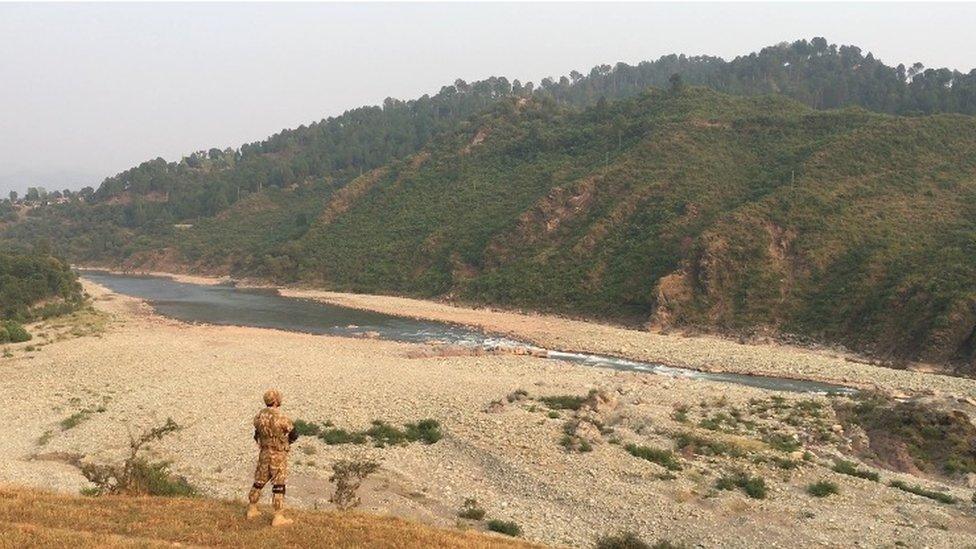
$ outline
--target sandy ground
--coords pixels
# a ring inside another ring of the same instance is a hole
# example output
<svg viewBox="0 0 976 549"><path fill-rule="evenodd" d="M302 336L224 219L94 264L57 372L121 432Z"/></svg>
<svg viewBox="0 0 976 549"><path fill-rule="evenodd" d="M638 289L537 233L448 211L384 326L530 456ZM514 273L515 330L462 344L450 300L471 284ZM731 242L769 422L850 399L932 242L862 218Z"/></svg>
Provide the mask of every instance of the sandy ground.
<svg viewBox="0 0 976 549"><path fill-rule="evenodd" d="M56 458L76 453L93 462L115 461L126 451L128 435L171 417L186 428L152 446L152 456L172 462L172 468L211 497L244 498L256 457L250 424L264 390L273 385L285 393L284 410L295 418L331 422L348 429L364 429L376 418L398 424L431 417L442 423L446 436L434 445L412 444L384 449L353 445L328 446L316 438L303 438L292 448L289 504L310 508L328 508L330 465L338 458L364 454L382 461L382 469L362 490L365 510L447 526L484 527L457 519L456 512L465 498L476 498L492 518L516 521L531 541L587 547L598 535L632 530L649 542L661 539L707 547L882 546L899 541L910 547L954 547L976 545L976 526L968 491L960 486L945 487L964 502L947 506L872 482L831 472L825 465L832 449L811 447L816 458L789 472L759 460L768 447L748 459L683 455L683 469L670 478L661 466L634 458L616 440L667 448L670 434L685 428L671 419L677 406L745 406L749 399L768 399L769 392L734 385L619 372L521 356L467 356L412 358L420 346L364 339L337 338L240 327L190 326L156 316L141 302L87 283L97 307L113 317L103 334L54 342L29 352L26 343L10 347L12 357L0 358L0 396L5 403L6 427L0 442L0 482L74 492L89 485L76 469ZM592 351L701 367L796 374L800 377L881 385L890 388L975 394L972 381L874 368L816 354L742 346L720 340L686 340L558 319L454 308L414 300L302 292L302 296L413 316L465 322L519 335L551 348ZM594 440L592 452L568 452L560 446L564 425L574 412L549 410L534 398L549 395L582 395L599 388L619 403L603 418L616 432ZM740 467L765 478L771 492L765 500L753 500L738 491L716 491L717 476ZM841 494L818 500L805 494L806 484L827 478L840 485ZM530 398L489 408L490 403L522 388ZM83 409L90 411L77 426L65 429L59 422ZM825 398L787 395L789 401ZM920 480L885 472L885 478Z"/></svg>

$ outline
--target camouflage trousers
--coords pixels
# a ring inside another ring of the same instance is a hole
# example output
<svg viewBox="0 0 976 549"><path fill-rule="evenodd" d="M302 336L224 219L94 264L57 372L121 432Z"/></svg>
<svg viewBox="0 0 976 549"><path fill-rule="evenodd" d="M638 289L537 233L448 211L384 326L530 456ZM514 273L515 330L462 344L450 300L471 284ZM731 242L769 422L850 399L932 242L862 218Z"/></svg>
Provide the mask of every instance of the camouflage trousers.
<svg viewBox="0 0 976 549"><path fill-rule="evenodd" d="M270 481L275 485L283 485L286 483L288 474L288 456L287 452L275 452L266 450L262 450L259 454L257 466L254 477L255 483L265 484Z"/></svg>
<svg viewBox="0 0 976 549"><path fill-rule="evenodd" d="M273 506L276 512L282 510L288 471L287 452L277 452L262 450L259 454L258 463L254 477L254 483L248 494L249 503L256 504L260 498L261 490L268 482L272 481L272 498Z"/></svg>

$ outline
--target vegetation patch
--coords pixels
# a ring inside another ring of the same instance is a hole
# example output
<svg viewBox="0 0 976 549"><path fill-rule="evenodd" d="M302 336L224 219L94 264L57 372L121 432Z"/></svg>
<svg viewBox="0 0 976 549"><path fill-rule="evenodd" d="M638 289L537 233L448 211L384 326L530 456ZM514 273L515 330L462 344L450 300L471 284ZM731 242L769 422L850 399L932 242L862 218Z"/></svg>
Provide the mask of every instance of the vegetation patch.
<svg viewBox="0 0 976 549"><path fill-rule="evenodd" d="M379 469L379 463L369 459L360 457L361 458L339 460L332 465L333 473L329 480L336 485L335 490L330 498L330 502L334 503L339 510L348 510L358 506L361 502L358 491L363 481L370 475Z"/></svg>
<svg viewBox="0 0 976 549"><path fill-rule="evenodd" d="M418 442L429 445L437 442L444 436L439 422L432 419L425 419L417 422L405 424L402 429L381 420L375 420L368 429L361 431L351 431L333 426L330 422L320 425L302 420L296 420L295 428L302 436L315 436L328 445L355 444L364 444L368 441L372 441L375 446L382 447Z"/></svg>
<svg viewBox="0 0 976 549"><path fill-rule="evenodd" d="M0 322L0 343L16 343L25 342L31 340L32 338L31 334L19 323L11 320L9 321Z"/></svg>
<svg viewBox="0 0 976 549"><path fill-rule="evenodd" d="M833 467L833 471L843 474L877 482L880 478L878 473L865 469L861 469L853 462L845 460L837 460Z"/></svg>
<svg viewBox="0 0 976 549"><path fill-rule="evenodd" d="M163 425L149 430L138 437L130 438L130 454L120 465L104 464L85 464L81 466L81 472L94 486L85 490L85 494L94 496L112 494L166 496L179 496L184 497L196 495L197 491L185 478L172 474L168 462L152 462L139 455L144 446L182 428L170 418Z"/></svg>
<svg viewBox="0 0 976 549"><path fill-rule="evenodd" d="M910 485L900 480L893 480L889 482L889 486L917 495L937 501L941 503L950 504L956 503L957 499L950 494L938 491L930 490L918 485Z"/></svg>
<svg viewBox="0 0 976 549"><path fill-rule="evenodd" d="M581 408L587 397L583 396L565 395L541 397L537 399L553 410L568 410L577 411Z"/></svg>
<svg viewBox="0 0 976 549"><path fill-rule="evenodd" d="M839 488L836 483L826 480L822 480L808 485L806 489L807 493L818 498L826 497L830 495L834 495L839 493Z"/></svg>
<svg viewBox="0 0 976 549"><path fill-rule="evenodd" d="M839 402L835 406L842 421L860 426L868 436L871 445L865 451L870 458L893 470L905 471L905 455L910 459L912 465L923 472L955 476L976 472L976 445L971 444L976 438L976 428L963 413L937 409L935 405L920 401L899 402L889 399L882 395L869 393L852 403Z"/></svg>
<svg viewBox="0 0 976 549"><path fill-rule="evenodd" d="M480 505L476 498L466 498L464 501L460 509L457 514L460 518L478 521L484 519L486 512Z"/></svg>
<svg viewBox="0 0 976 549"><path fill-rule="evenodd" d="M634 456L660 465L670 471L678 471L682 469L680 462L675 454L671 450L659 449L633 444L627 444L625 448L627 452Z"/></svg>
<svg viewBox="0 0 976 549"><path fill-rule="evenodd" d="M756 476L750 476L743 472L738 472L733 474L720 477L716 482L716 488L720 490L732 490L736 488L742 489L750 498L757 499L764 499L767 494L767 488L763 478Z"/></svg>
<svg viewBox="0 0 976 549"><path fill-rule="evenodd" d="M660 540L652 545L642 540L635 534L631 532L628 532L619 534L603 536L598 539L594 549L681 549L685 546L675 544L665 540Z"/></svg>
<svg viewBox="0 0 976 549"><path fill-rule="evenodd" d="M521 536L523 530L516 522L497 519L491 519L486 524L487 530L500 533L510 536L515 537Z"/></svg>
<svg viewBox="0 0 976 549"><path fill-rule="evenodd" d="M704 437L691 433L684 432L676 435L674 439L679 450L686 451L696 455L741 457L748 453L741 446L731 442L718 440Z"/></svg>

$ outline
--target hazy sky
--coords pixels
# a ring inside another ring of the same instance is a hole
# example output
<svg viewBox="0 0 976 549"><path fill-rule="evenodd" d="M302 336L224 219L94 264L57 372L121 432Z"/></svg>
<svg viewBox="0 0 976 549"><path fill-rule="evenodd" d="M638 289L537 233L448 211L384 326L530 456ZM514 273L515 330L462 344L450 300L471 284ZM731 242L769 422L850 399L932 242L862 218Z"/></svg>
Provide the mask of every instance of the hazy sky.
<svg viewBox="0 0 976 549"><path fill-rule="evenodd" d="M20 190L36 179L49 188L90 184L157 155L172 160L197 149L238 145L391 96L406 99L433 92L460 77L470 81L493 75L535 81L604 63L637 62L670 53L709 54L728 58L783 41L824 36L831 42L855 44L891 65L921 61L927 66L946 66L967 72L976 65L976 4L951 4L375 4L0 4L0 197L11 186Z"/></svg>

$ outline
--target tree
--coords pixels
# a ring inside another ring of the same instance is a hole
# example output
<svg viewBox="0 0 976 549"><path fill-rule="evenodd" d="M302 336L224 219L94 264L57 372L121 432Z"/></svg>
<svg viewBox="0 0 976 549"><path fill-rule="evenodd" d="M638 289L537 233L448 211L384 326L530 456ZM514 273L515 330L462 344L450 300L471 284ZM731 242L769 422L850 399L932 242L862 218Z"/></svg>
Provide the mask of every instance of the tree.
<svg viewBox="0 0 976 549"><path fill-rule="evenodd" d="M674 73L669 77L669 81L670 85L669 89L671 93L676 95L681 93L684 89L684 85L682 76L678 73Z"/></svg>

